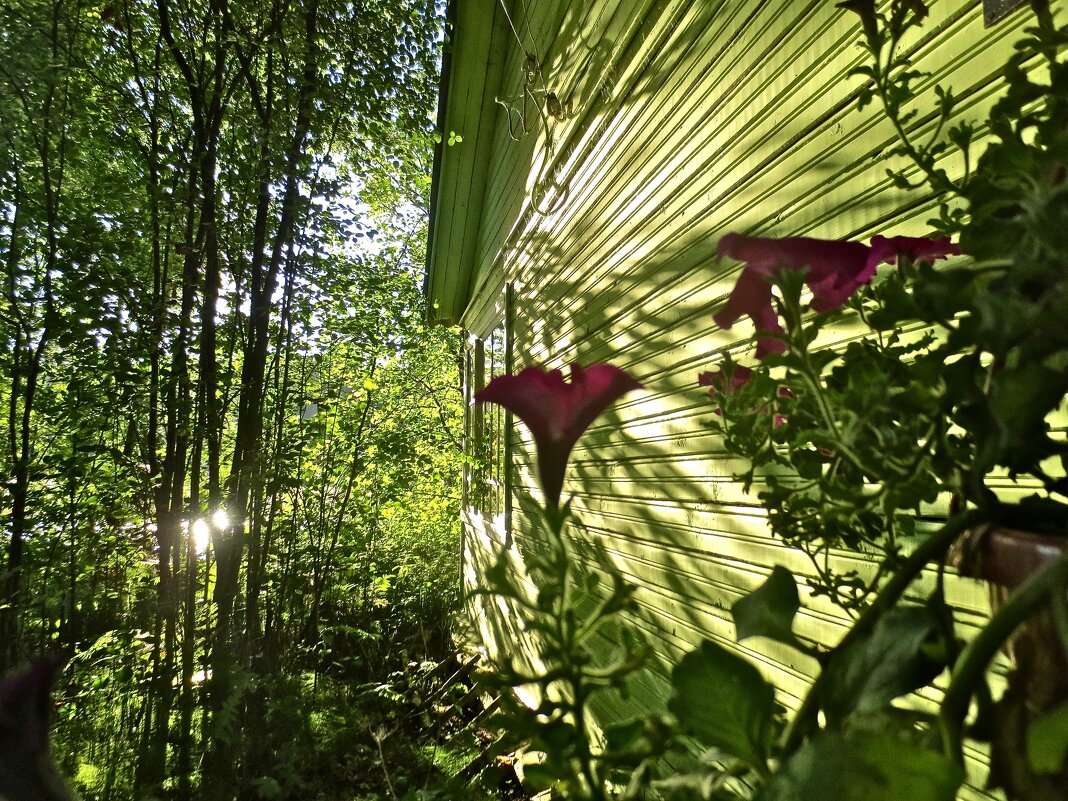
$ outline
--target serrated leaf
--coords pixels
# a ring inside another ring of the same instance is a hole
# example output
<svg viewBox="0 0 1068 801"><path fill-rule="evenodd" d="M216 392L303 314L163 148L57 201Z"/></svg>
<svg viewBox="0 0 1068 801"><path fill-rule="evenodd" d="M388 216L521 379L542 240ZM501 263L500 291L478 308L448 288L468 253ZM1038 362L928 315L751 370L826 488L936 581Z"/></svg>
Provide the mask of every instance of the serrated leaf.
<svg viewBox="0 0 1068 801"><path fill-rule="evenodd" d="M890 734L856 734L849 736L837 733L830 733L809 742L791 757L755 797L757 801L889 801L952 801L964 777L962 768L941 755Z"/></svg>
<svg viewBox="0 0 1068 801"><path fill-rule="evenodd" d="M776 565L767 580L758 588L732 605L731 612L735 623L737 640L741 641L749 637L761 636L792 645L798 643L792 628L795 616L800 607L800 603L795 580L791 572L781 565Z"/></svg>
<svg viewBox="0 0 1068 801"><path fill-rule="evenodd" d="M775 710L774 690L752 664L714 642L706 639L698 649L686 655L672 671L673 693L667 707L679 720L684 730L706 746L719 748L752 765L765 765L772 741Z"/></svg>

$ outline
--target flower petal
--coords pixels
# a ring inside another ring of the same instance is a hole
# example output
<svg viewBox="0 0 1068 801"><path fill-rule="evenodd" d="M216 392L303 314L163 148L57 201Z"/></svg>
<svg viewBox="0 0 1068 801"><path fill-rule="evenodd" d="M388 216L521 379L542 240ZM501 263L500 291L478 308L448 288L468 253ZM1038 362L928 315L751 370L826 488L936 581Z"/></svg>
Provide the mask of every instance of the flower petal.
<svg viewBox="0 0 1068 801"><path fill-rule="evenodd" d="M892 262L902 257L914 262L930 262L962 253L960 247L947 237L935 239L930 238L901 236L885 237L877 235L872 238L869 262L873 271L878 264Z"/></svg>
<svg viewBox="0 0 1068 801"><path fill-rule="evenodd" d="M700 373L698 377L699 386L709 386L709 394L713 396L717 394L728 394L742 387L749 381L752 370L741 365L734 365L730 375L729 383L727 372L722 368L714 372L708 371Z"/></svg>
<svg viewBox="0 0 1068 801"><path fill-rule="evenodd" d="M858 242L816 239L807 237L769 238L745 236L731 233L722 237L717 248L717 254L746 262L746 270L771 280L780 269L806 269L805 281L813 294L812 308L817 311L825 311L839 307L862 285L869 282L875 273L875 264L870 263L868 246ZM740 291L736 283L735 291L724 308L713 318L724 328L721 318L731 324L743 313L750 313L760 329L775 332L782 330L777 321L771 323L771 316L757 300L755 284L748 284ZM761 348L763 353L784 351L785 345L780 341L766 337ZM771 305L769 288L767 307ZM752 314L753 309L759 310L757 315Z"/></svg>
<svg viewBox="0 0 1068 801"><path fill-rule="evenodd" d="M516 414L529 429L536 440L555 440L563 437L563 426L561 422L564 412L568 388L559 369L545 371L535 367L528 367L515 375L502 375L491 380L489 384L475 395L475 401L495 403Z"/></svg>
<svg viewBox="0 0 1068 801"><path fill-rule="evenodd" d="M621 369L610 364L595 364L583 369L578 363L572 363L571 368L570 401L564 430L576 440L605 409L627 392L641 388L641 384Z"/></svg>
<svg viewBox="0 0 1068 801"><path fill-rule="evenodd" d="M489 402L498 404L517 415L531 432L536 444L539 478L548 503L554 507L558 504L568 460L573 445L591 423L612 403L628 391L639 388L640 384L621 369L607 364L594 364L585 369L574 363L571 368L571 383L565 382L561 371L528 367L517 374L497 377L475 395L476 402Z"/></svg>

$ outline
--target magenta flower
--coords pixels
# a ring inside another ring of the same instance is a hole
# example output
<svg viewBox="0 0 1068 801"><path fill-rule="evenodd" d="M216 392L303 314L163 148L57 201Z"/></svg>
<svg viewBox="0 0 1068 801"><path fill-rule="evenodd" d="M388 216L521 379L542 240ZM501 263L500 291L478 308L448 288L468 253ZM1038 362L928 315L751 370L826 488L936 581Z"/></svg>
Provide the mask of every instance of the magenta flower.
<svg viewBox="0 0 1068 801"><path fill-rule="evenodd" d="M726 371L721 368L715 372L707 371L699 374L698 381L699 385L709 387L709 395L713 397L717 394L730 394L746 384L749 380L751 375L751 369L740 365L735 365L729 377Z"/></svg>
<svg viewBox="0 0 1068 801"><path fill-rule="evenodd" d="M747 268L742 271L726 304L712 319L722 328L729 329L742 315L748 315L752 320L757 331L774 334L783 334L783 329L772 306L772 291L770 282L767 278L755 271L751 271ZM758 338L757 358L761 358L770 353L782 353L786 348L785 342L775 336L762 336Z"/></svg>
<svg viewBox="0 0 1068 801"><path fill-rule="evenodd" d="M869 263L870 249L862 243L801 237L777 239L727 234L720 241L716 254L746 262L746 268L767 279L773 278L780 269L808 269L805 280L813 294L812 308L819 312L839 307L860 286L869 282L875 273L876 263Z"/></svg>
<svg viewBox="0 0 1068 801"><path fill-rule="evenodd" d="M770 281L780 269L808 269L805 280L813 294L812 308L817 311L825 311L839 307L858 288L869 281L875 272L876 264L869 264L870 249L861 243L797 237L778 239L746 236L730 233L720 239L716 255L729 257L747 263L726 304L714 317L715 323L727 330L743 315L749 315L759 332L782 333L783 329L773 308ZM756 357L785 351L785 343L776 337L759 337Z"/></svg>
<svg viewBox="0 0 1068 801"><path fill-rule="evenodd" d="M880 264L904 256L920 261L930 261L960 252L959 247L945 238L935 240L910 237L874 237L870 246L857 242L795 237L779 239L747 236L730 233L721 238L716 253L746 263L726 304L712 318L721 328L728 329L743 315L750 316L759 334L781 334L783 330L772 304L771 280L783 269L806 270L804 280L813 294L811 308L820 313L838 308L861 286L870 282ZM757 358L785 351L785 343L777 336L758 336Z"/></svg>
<svg viewBox="0 0 1068 801"><path fill-rule="evenodd" d="M913 262L930 262L953 255L960 255L961 248L947 237L936 239L903 236L885 237L877 235L871 239L871 252L869 259L875 265L904 257Z"/></svg>
<svg viewBox="0 0 1068 801"><path fill-rule="evenodd" d="M641 388L640 384L619 368L606 364L595 364L585 368L572 363L570 383L565 382L562 371L557 369L547 371L533 367L526 368L516 375L505 375L495 378L475 396L475 401L495 403L517 415L530 430L535 442L540 482L550 509L558 505L569 455L576 441L594 420L610 405L627 392Z"/></svg>

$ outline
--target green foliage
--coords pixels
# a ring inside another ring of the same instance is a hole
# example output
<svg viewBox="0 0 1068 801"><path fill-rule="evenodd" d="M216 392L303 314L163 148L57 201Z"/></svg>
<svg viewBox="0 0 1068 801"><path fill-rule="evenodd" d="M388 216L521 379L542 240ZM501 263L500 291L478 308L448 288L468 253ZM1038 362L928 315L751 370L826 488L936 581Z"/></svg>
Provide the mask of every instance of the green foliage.
<svg viewBox="0 0 1068 801"><path fill-rule="evenodd" d="M1027 754L1031 767L1036 773L1057 774L1068 758L1068 701L1039 717L1028 730Z"/></svg>
<svg viewBox="0 0 1068 801"><path fill-rule="evenodd" d="M426 326L420 290L443 8L437 3L208 3L190 0L80 4L17 0L0 10L0 253L4 266L0 339L0 397L10 420L1 438L0 669L44 650L74 654L55 750L86 798L307 797L347 791L324 782L303 760L301 742L322 696L293 687L294 677L361 683L448 653L448 618L457 603L460 397L453 384L456 332ZM358 718L359 704L338 707Z"/></svg>
<svg viewBox="0 0 1068 801"><path fill-rule="evenodd" d="M639 789L650 766L667 746L668 731L656 720L630 722L606 730L603 745L592 728L590 702L608 692L625 691L627 681L647 658L647 648L635 630L623 622L625 614L633 609L633 588L603 559L597 573L579 566L565 533L570 507L555 507L544 511L544 539L524 553L530 586L512 571L509 550L503 550L475 595L496 595L511 602L521 613L525 628L536 638L538 664L524 666L511 659L483 677L484 685L502 694L502 711L494 721L517 745L525 742L545 755L544 761L526 770L527 777L538 786L577 799L631 798ZM526 686L538 693L539 705L530 709L507 691ZM615 644L610 660L595 657L606 641Z"/></svg>
<svg viewBox="0 0 1068 801"><path fill-rule="evenodd" d="M941 583L925 608L902 604L900 598L929 560L943 561L954 538L979 522L1034 521L1028 507L1042 506L1043 530L1064 536L1065 441L1051 430L1050 415L1063 410L1068 386L1068 343L1052 310L1066 306L1064 193L1067 146L1064 54L1068 29L1057 25L1046 3L1033 3L1036 19L1005 68L1005 90L986 123L991 140L974 166L969 159L976 126L965 122L943 133L956 109L952 92L938 88L932 127L922 142L917 86L927 76L913 69L902 44L927 13L923 3L899 0L878 11L874 3L856 0L842 5L860 15L870 62L855 72L866 80L857 100L861 109L878 97L900 140L890 156L907 158L909 170L887 170L895 186L910 190L917 173L942 204L937 229L956 238L975 265L949 268L900 258L897 269L860 288L844 308L809 314L801 305L805 272L783 269L774 277L785 348L751 371L727 361L727 376L745 369L746 383L714 388L727 450L748 460L747 485L765 481L760 494L774 532L812 557L813 591L856 613L856 621L840 644L825 652L796 641L791 625L798 606L792 580L784 571L734 607L739 638L762 633L816 657L822 670L776 747L777 769L756 797L954 798L963 776L962 740L966 710L973 699L989 713L985 676L997 649L1037 607L1061 596L1067 563L1063 557L1034 572L966 649L959 651ZM1020 754L1026 741L1032 770L1063 779L1063 717L1025 709L1023 671L1014 674L997 710L1003 731L994 738L994 775L1012 797L1043 797L1054 785L1029 773ZM896 700L933 683L948 667L949 687L937 717L899 707ZM1019 505L1002 504L987 481L1000 468L1012 479L1041 484L1045 492ZM870 575L834 572L825 558L836 547L878 556L880 568ZM847 316L869 327L870 336L839 350L821 346L821 332ZM914 523L935 501L951 498L950 521L921 538ZM959 150L963 173L953 178L945 165L951 149ZM1049 691L1043 703L1063 701L1063 687ZM752 762L752 751L735 744L734 755ZM755 725L764 713L749 713Z"/></svg>
<svg viewBox="0 0 1068 801"><path fill-rule="evenodd" d="M945 645L938 640L940 633L937 623L926 609L919 607L904 606L891 609L876 622L871 633L861 638L839 653L826 669L826 679L820 705L830 724L841 724L851 716L869 714L885 709L892 701L930 683L944 668Z"/></svg>
<svg viewBox="0 0 1068 801"><path fill-rule="evenodd" d="M762 636L788 644L798 643L793 631L793 622L800 605L796 584L790 571L780 565L776 565L766 582L759 588L736 602L731 609L736 629L736 637L739 642L749 637Z"/></svg>
<svg viewBox="0 0 1068 801"><path fill-rule="evenodd" d="M927 801L953 801L964 776L963 768L941 756L893 735L863 732L852 734L827 734L808 743L789 759L775 776L756 797L760 801L804 801L815 798L832 798L850 801L894 801L905 798Z"/></svg>
<svg viewBox="0 0 1068 801"><path fill-rule="evenodd" d="M677 717L684 732L693 736L704 746L717 748L749 765L761 773L766 774L773 741L777 733L777 725L774 690L752 665L736 654L709 640L681 660L672 673L673 695L668 707Z"/></svg>
<svg viewBox="0 0 1068 801"><path fill-rule="evenodd" d="M82 797L88 799L128 797L134 794L133 779L139 742L136 729L130 725L130 719L136 715L138 700L131 688L147 688L151 673L152 645L145 632L112 631L103 635L76 656L69 669L69 678L57 708L58 726L53 747L67 775L71 776Z"/></svg>
<svg viewBox="0 0 1068 801"><path fill-rule="evenodd" d="M846 797L905 798L953 798L963 778L963 767L945 755L929 750L930 734L917 727L918 718L893 704L895 700L929 683L945 669L947 650L936 603L927 608L894 605L902 586L889 587L834 650L814 653L824 669L786 726L780 722L773 689L745 659L709 640L682 659L672 674L673 695L669 705L685 733L695 735L701 745L713 747L714 762L682 776L683 785L705 788L699 798L734 798L740 793L762 799L820 798L825 791ZM772 630L790 632L789 624L797 610L795 581L788 571L780 570L764 585L735 605L753 609L768 606L768 598L779 596L777 619ZM794 646L807 654L813 651L790 634ZM913 559L909 569L917 570L924 560Z"/></svg>
<svg viewBox="0 0 1068 801"><path fill-rule="evenodd" d="M1068 110L1063 89L1067 69L1061 55L1068 44L1068 28L1057 25L1046 3L1035 3L1037 25L1029 29L1004 68L1005 89L986 121L992 139L974 166L968 159L974 125L964 122L939 138L956 105L951 91L939 89L939 116L928 144L912 144L901 109L913 100L912 79L922 77L897 50L902 39L923 17L897 9L878 17L878 31L865 40L874 61L866 74L903 139L895 152L908 157L925 175L931 188L944 201L936 225L945 233L959 235L962 250L976 260L978 269L950 270L921 269L908 288L915 302L907 309L899 305L884 322L903 323L918 321L943 328L945 341L933 354L944 362L970 366L972 380L950 374L936 397L939 413L965 429L967 453L951 455L962 473L952 487L967 501L979 502L982 477L998 465L1007 467L1013 475L1037 475L1052 491L1064 491L1063 481L1047 476L1040 466L1044 458L1064 454L1064 444L1051 439L1047 416L1062 405L1068 386L1068 344L1049 310L1063 307L1068 295L1062 264L1065 247L1064 163L1068 140L1064 123ZM959 150L964 167L962 178L951 180L936 164L951 145Z"/></svg>
<svg viewBox="0 0 1068 801"><path fill-rule="evenodd" d="M911 161L912 172L892 171L897 183L908 187L917 170L942 205L936 229L956 238L975 265L946 267L906 260L856 293L844 309L808 315L802 307L802 273L786 270L777 275L786 352L768 357L746 386L716 397L724 416L716 421L729 451L749 460L748 484L759 474L767 486L760 492L775 533L813 556L814 589L849 607L860 608L899 562L903 544L914 536L914 519L941 498L952 496L955 509L991 508L997 503L986 477L1003 468L1014 480L1041 482L1047 494L1066 496L1066 479L1050 463L1068 457L1064 440L1051 432L1050 415L1063 410L1068 386L1068 344L1057 314L1068 302L1064 269L1064 155L1067 151L1063 53L1068 34L1039 3L1038 26L1029 30L1005 68L1005 87L986 124L991 136L982 157L971 163L973 125L965 122L945 132L957 104L951 91L939 89L934 124L924 142L915 139L918 72L911 65L903 43L923 19L922 4L893 3L881 13L863 3L846 5L862 16L870 63L855 72L867 81L858 99L861 108L878 96L901 141L891 154ZM884 562L876 575L838 574L821 558L835 546L870 553ZM821 334L841 319L860 319L872 335L839 351L823 347ZM963 174L952 179L946 168L949 149L958 148Z"/></svg>

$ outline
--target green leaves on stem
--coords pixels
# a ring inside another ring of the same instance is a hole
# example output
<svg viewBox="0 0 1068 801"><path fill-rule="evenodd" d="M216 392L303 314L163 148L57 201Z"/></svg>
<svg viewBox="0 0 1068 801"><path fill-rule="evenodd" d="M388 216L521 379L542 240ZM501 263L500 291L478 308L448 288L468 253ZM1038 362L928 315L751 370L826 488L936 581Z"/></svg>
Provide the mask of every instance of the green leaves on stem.
<svg viewBox="0 0 1068 801"><path fill-rule="evenodd" d="M946 649L938 623L926 608L913 606L893 608L878 620L870 634L837 654L826 669L827 679L821 688L820 705L831 726L845 723L852 716L871 714L885 709L893 700L928 684L944 669Z"/></svg>
<svg viewBox="0 0 1068 801"><path fill-rule="evenodd" d="M504 709L494 722L517 739L546 754L545 760L526 774L544 789L555 788L565 791L569 798L595 800L625 797L625 792L613 788L641 784L635 780L666 747L669 731L652 719L618 727L605 732L607 747L602 747L590 720L591 699L608 690L626 691L627 680L645 663L649 647L623 616L634 609L633 587L604 559L597 571L580 566L566 533L571 506L551 504L542 511L544 540L528 544L521 553L530 582L518 578L508 551L503 551L483 577L484 585L477 593L500 596L516 605L526 631L532 635L538 663L528 668L509 662L484 677L484 683L496 689L526 687L535 691L541 702L531 710L504 692Z"/></svg>
<svg viewBox="0 0 1068 801"><path fill-rule="evenodd" d="M735 603L731 609L736 629L736 637L739 642L752 636L762 636L797 647L801 644L793 632L793 622L800 605L796 584L792 572L777 564L766 582L759 588Z"/></svg>

